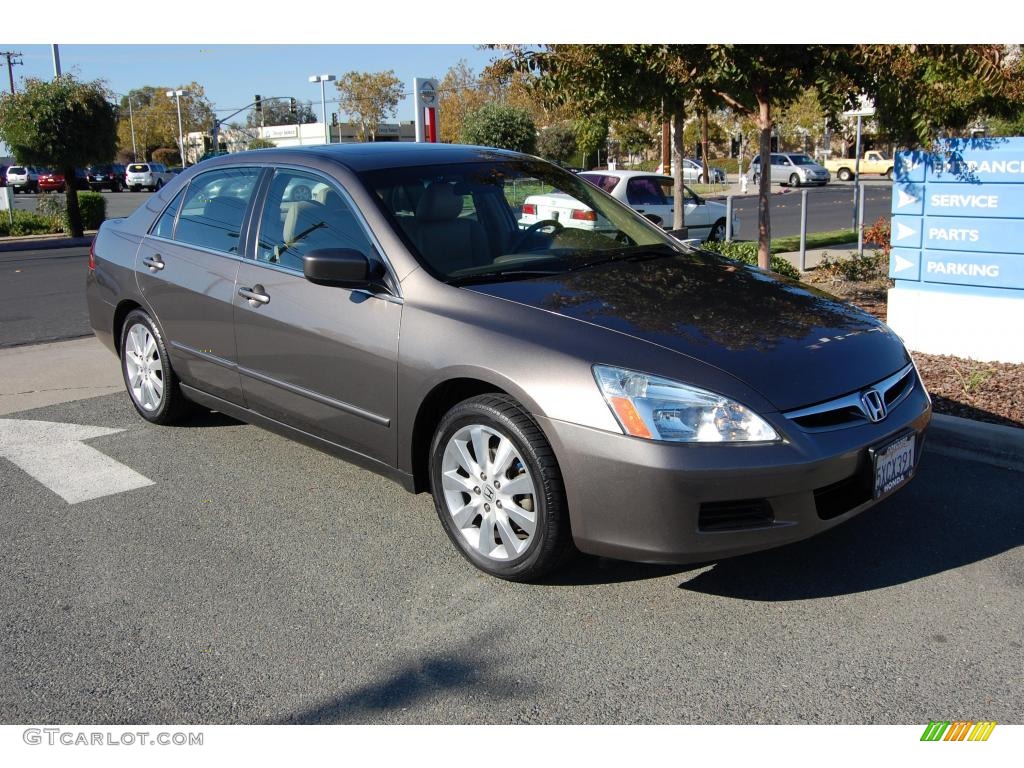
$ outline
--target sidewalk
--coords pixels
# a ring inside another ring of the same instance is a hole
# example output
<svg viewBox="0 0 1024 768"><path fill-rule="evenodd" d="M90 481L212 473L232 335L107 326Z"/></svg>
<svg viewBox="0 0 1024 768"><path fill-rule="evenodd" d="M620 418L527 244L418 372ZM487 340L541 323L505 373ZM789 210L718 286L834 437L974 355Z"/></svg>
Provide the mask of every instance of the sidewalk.
<svg viewBox="0 0 1024 768"><path fill-rule="evenodd" d="M855 243L843 244L806 250L806 271L813 269L820 265L826 255L833 261L840 259L849 259L857 256L857 244ZM798 270L801 268L799 251L777 253L776 256L786 260ZM870 254L875 250L876 246L864 246L865 253Z"/></svg>
<svg viewBox="0 0 1024 768"><path fill-rule="evenodd" d="M93 336L74 340L0 349L0 368L3 372L0 382L0 415L12 413L44 406L110 394L122 390L124 385L117 358Z"/></svg>
<svg viewBox="0 0 1024 768"><path fill-rule="evenodd" d="M0 252L49 249L71 247L85 247L90 246L96 234L97 230L86 230L82 238L72 238L62 234L50 234L4 237L0 238Z"/></svg>

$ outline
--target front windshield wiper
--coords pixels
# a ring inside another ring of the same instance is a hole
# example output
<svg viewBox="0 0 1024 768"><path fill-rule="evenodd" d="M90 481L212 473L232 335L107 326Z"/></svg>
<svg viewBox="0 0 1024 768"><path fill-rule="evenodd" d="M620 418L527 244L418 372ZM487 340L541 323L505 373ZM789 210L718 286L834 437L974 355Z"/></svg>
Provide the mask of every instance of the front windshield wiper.
<svg viewBox="0 0 1024 768"><path fill-rule="evenodd" d="M499 282L507 280L516 280L550 276L561 274L568 270L493 270L466 275L453 277L447 281L450 285L459 286L492 282Z"/></svg>

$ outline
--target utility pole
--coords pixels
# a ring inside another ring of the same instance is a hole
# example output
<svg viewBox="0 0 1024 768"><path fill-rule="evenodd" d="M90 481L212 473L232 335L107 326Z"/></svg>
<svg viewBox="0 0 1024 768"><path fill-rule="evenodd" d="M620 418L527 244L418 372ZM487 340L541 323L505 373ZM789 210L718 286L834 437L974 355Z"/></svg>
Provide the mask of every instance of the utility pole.
<svg viewBox="0 0 1024 768"><path fill-rule="evenodd" d="M52 44L52 53L54 73L55 78L61 76L61 69L58 45L56 44Z"/></svg>
<svg viewBox="0 0 1024 768"><path fill-rule="evenodd" d="M0 56L5 57L8 70L10 86L10 92L13 96L15 92L15 83L13 75L13 65L23 65L23 61L19 60L22 55L21 52L6 51L0 52Z"/></svg>

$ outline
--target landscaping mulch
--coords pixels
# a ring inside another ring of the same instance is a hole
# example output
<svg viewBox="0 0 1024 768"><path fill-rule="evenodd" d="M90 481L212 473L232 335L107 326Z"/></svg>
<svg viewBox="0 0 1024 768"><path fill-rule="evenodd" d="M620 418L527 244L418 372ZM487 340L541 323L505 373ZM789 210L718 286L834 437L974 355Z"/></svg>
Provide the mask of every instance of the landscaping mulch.
<svg viewBox="0 0 1024 768"><path fill-rule="evenodd" d="M952 356L913 352L913 356L928 391L932 395L934 412L990 423L1020 428L1024 427L1024 364L979 361ZM865 282L817 283L819 287L861 308L882 320L886 320L887 301L886 292L888 285L883 279Z"/></svg>

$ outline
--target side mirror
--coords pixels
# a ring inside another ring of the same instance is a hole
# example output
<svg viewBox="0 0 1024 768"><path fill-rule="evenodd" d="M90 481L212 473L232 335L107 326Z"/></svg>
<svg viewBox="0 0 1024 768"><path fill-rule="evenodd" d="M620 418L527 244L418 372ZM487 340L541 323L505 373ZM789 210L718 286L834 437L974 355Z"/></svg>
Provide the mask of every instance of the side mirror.
<svg viewBox="0 0 1024 768"><path fill-rule="evenodd" d="M355 288L367 287L379 281L383 276L383 266L376 260L371 261L367 255L355 249L331 248L310 250L303 258L304 277L311 282L322 285Z"/></svg>

